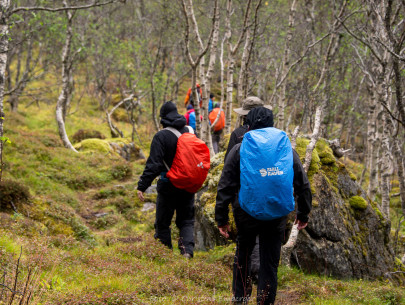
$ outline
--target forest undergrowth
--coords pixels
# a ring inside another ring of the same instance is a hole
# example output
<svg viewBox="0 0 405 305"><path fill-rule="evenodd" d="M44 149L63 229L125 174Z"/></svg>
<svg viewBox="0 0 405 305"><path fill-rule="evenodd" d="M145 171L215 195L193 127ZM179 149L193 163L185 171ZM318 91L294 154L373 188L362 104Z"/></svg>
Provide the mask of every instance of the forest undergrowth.
<svg viewBox="0 0 405 305"><path fill-rule="evenodd" d="M5 146L3 183L8 185L2 194L9 194L14 201L12 206L0 198L0 304L67 304L229 304L232 296L231 287L234 244L216 248L207 252L197 251L193 260L185 260L176 248L172 252L153 238L154 211L146 209L136 196L136 182L143 169L144 161L128 162L115 154L92 151L76 153L63 148L58 136L52 108L32 106L15 114L7 113L5 131L12 143ZM306 274L298 269L281 266L279 270L279 290L276 304L405 304L404 288L388 281L341 280L322 276ZM109 138L109 130L102 114L96 107L82 105L80 111L67 117L67 129L70 136L80 129L97 130ZM138 130L142 138L142 148L147 156L153 130L145 124ZM124 123L118 123L128 136L130 130ZM154 203L156 195L150 194L147 201ZM178 232L173 228L173 238L177 238Z"/></svg>

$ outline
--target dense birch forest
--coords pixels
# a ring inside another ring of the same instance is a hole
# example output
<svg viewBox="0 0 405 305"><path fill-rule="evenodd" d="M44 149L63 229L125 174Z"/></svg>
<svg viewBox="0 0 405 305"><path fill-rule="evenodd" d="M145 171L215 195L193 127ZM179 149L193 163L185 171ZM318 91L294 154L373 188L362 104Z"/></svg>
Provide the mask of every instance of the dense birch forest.
<svg viewBox="0 0 405 305"><path fill-rule="evenodd" d="M405 258L405 0L273 0L59 0L0 0L0 187L0 232L6 237L0 237L0 304L32 304L96 304L227 304L231 284L229 264L232 243L222 241L187 265L189 286L185 285L182 262L152 239L153 219L135 197L136 183L143 168L153 135L160 129L159 109L165 101L175 101L180 114L186 113L184 100L189 87L194 101L203 100L196 108L196 135L208 145L212 160L223 159L230 133L242 123L234 111L247 96L257 96L273 108L275 127L286 131L300 155L305 170L310 174L315 153L326 163L319 150L320 143L328 145L338 163L347 168L364 196L388 227L389 251L393 267L372 280L373 294L365 291L363 299L356 299L356 291L362 287L356 282L349 283L347 288L332 275L330 282L321 285L322 278L310 278L307 285L299 283L296 294L288 283L306 275L294 248L299 238L295 225L283 250L283 265L292 266L281 270L281 296L278 304L399 304L405 300L403 293ZM99 286L81 274L75 281L90 281L89 288L84 284L74 286L67 275L78 270L63 271L51 263L68 264L85 264L89 271L92 258L96 268L107 263L117 284L107 282L105 274ZM116 271L128 261L126 255L133 255L142 262L132 262L128 268L143 268L145 256L160 265L173 264L169 271L154 270L157 282L153 284L153 271L131 292L131 273ZM214 153L208 107L210 92L224 113L226 121L219 155ZM181 300L178 295L211 297L216 290L221 291L210 302ZM85 148L90 138L98 138L97 148ZM114 145L126 148L113 155L110 151ZM136 157L122 157L126 150L135 152ZM316 297L320 285L328 291ZM121 272L125 273L125 284L119 284ZM342 286L343 293L332 291ZM111 301L119 290L116 303ZM114 262L108 251L118 258ZM142 239L141 247L133 246ZM148 200L154 203L153 193Z"/></svg>

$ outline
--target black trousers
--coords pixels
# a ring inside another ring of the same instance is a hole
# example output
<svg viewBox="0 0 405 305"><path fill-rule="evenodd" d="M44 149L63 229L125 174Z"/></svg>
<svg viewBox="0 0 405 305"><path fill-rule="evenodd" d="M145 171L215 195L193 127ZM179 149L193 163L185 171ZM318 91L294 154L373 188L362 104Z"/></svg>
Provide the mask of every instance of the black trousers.
<svg viewBox="0 0 405 305"><path fill-rule="evenodd" d="M180 231L180 236L178 242L178 246L182 254L188 253L193 256L194 244L194 194L191 194L184 191L164 188L163 190L159 191L159 181L158 184L158 193L156 205L155 238L159 239L163 244L172 249L171 229L170 228L171 223L175 210L176 212L176 218L175 222Z"/></svg>
<svg viewBox="0 0 405 305"><path fill-rule="evenodd" d="M284 217L269 221L262 221L254 219L239 207L234 209L234 214L236 225L238 230L237 237L237 245L233 269L233 290L235 302L247 302L250 298L252 289L250 273L251 269L251 255L256 242L256 236L259 235L259 246L260 264L258 280L257 299L257 304L272 304L275 300L277 288L277 271L279 263L282 242L284 238L284 232L286 224L286 217Z"/></svg>
<svg viewBox="0 0 405 305"><path fill-rule="evenodd" d="M212 135L212 138L213 148L216 155L219 151L219 143L221 139L222 130L211 133L213 134Z"/></svg>

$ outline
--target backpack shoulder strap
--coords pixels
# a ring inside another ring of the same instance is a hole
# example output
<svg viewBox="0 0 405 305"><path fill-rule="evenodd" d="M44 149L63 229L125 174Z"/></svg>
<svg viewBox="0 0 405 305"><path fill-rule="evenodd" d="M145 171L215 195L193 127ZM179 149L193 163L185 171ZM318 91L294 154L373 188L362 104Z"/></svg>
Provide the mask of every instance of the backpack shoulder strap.
<svg viewBox="0 0 405 305"><path fill-rule="evenodd" d="M189 129L189 133L194 134L194 131L192 127L190 126L185 126Z"/></svg>
<svg viewBox="0 0 405 305"><path fill-rule="evenodd" d="M172 127L165 127L167 128L163 128L170 131L175 134L178 138L181 136L181 133L176 129ZM192 127L190 126L185 126L187 127L189 131L188 132L192 134L194 134L194 131Z"/></svg>
<svg viewBox="0 0 405 305"><path fill-rule="evenodd" d="M172 127L167 127L163 129L168 130L175 134L177 137L178 139L181 135L181 133L176 129Z"/></svg>

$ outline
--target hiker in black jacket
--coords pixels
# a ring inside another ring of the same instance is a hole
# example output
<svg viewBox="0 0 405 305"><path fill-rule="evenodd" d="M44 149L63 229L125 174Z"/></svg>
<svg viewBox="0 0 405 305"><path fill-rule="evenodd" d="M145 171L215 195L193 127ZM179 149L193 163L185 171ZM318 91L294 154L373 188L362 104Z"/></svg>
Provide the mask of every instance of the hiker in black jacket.
<svg viewBox="0 0 405 305"><path fill-rule="evenodd" d="M156 177L160 176L157 185L157 191L158 193L156 205L155 237L171 249L172 248L171 233L170 225L175 211L176 211L176 224L180 231L180 237L177 245L184 256L189 258L193 256L194 242L194 194L188 192L174 187L166 176L167 170L164 161L170 169L175 156L178 138L173 132L163 129L156 133L151 143L150 154L143 173L138 183L138 197L144 202L144 193ZM186 118L178 113L176 105L170 101L164 103L160 111L161 123L165 129L167 127L172 127L176 129L181 133L190 132L186 124Z"/></svg>
<svg viewBox="0 0 405 305"><path fill-rule="evenodd" d="M242 142L244 134L248 131L248 127L245 121L247 115L251 109L262 106L271 110L271 106L263 104L265 103L259 98L254 96L248 96L242 103L242 107L234 109L237 114L241 116L242 121L242 125L234 130L231 134L227 150L225 156L225 161L232 147L237 144Z"/></svg>
<svg viewBox="0 0 405 305"><path fill-rule="evenodd" d="M238 194L240 187L240 142L231 149L225 162L223 170L218 186L218 191L216 199L215 218L221 234L228 239L230 229L229 225L228 206L232 202L233 213L237 229L237 246L233 270L233 301L238 304L249 301L251 291L251 283L249 283L250 269L250 257L256 242L256 236L259 235L260 251L260 264L258 286L258 304L274 304L277 287L277 270L279 262L282 241L286 224L286 216L272 220L266 221L257 220L244 211L240 206L238 200ZM311 206L312 198L309 181L297 153L293 150L293 163L294 177L293 182L294 192L298 206L296 221L299 230L306 227ZM258 107L250 111L246 119L247 127L251 130L273 126L273 116L272 111L263 107Z"/></svg>

